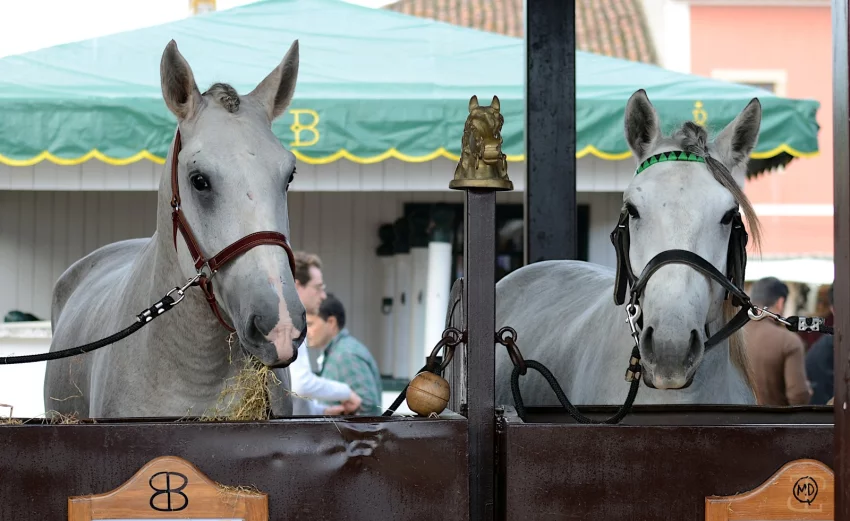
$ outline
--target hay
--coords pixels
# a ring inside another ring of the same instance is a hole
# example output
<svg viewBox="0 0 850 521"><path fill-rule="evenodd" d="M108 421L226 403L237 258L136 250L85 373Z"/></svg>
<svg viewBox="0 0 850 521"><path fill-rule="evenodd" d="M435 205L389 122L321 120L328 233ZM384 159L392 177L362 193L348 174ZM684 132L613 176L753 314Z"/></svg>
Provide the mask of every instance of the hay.
<svg viewBox="0 0 850 521"><path fill-rule="evenodd" d="M264 494L255 486L230 486L215 482L216 486L220 489L221 494L232 495L259 496Z"/></svg>
<svg viewBox="0 0 850 521"><path fill-rule="evenodd" d="M8 417L0 417L0 425L18 425L22 423L20 420L13 418L13 414L14 408L12 405L0 403L0 408L8 408Z"/></svg>
<svg viewBox="0 0 850 521"><path fill-rule="evenodd" d="M246 357L242 369L236 376L229 379L221 393L213 410L207 412L198 419L202 421L252 421L267 420L271 418L271 404L268 389L269 385L280 385L280 381L271 369L261 363L253 357Z"/></svg>
<svg viewBox="0 0 850 521"><path fill-rule="evenodd" d="M82 423L76 413L70 414L63 414L56 411L50 411L52 414L47 419L47 423L52 425L59 424L61 425L78 424Z"/></svg>
<svg viewBox="0 0 850 521"><path fill-rule="evenodd" d="M237 506L241 497L260 497L264 495L258 488L252 485L250 486L230 486L215 482L215 484L219 490L219 498L221 502L233 508Z"/></svg>

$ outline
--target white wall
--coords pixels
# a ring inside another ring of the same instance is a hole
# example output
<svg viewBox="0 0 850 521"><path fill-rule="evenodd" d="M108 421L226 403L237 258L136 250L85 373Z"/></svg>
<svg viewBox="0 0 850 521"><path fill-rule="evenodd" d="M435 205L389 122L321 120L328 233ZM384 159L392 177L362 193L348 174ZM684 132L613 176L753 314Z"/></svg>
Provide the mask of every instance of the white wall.
<svg viewBox="0 0 850 521"><path fill-rule="evenodd" d="M376 164L362 165L343 160L326 165L310 165L299 161L296 180L291 187L291 192L332 191L352 192L405 191L447 191L457 163L444 158L422 163L407 163L396 160L388 160ZM81 165L61 166L45 161L29 167L11 167L0 164L0 190L71 191L157 191L164 166L148 161L142 161L125 166L110 166L95 159ZM633 160L609 161L586 155L577 161L577 192L623 191L631 180L635 166ZM524 190L525 162L509 163L508 172L516 191Z"/></svg>
<svg viewBox="0 0 850 521"><path fill-rule="evenodd" d="M0 316L12 309L19 309L49 321L51 295L54 282L71 263L104 244L128 238L151 236L155 228L156 194L152 192L114 192L0 191ZM463 192L294 192L290 194L291 239L295 248L314 252L322 256L326 282L330 290L337 294L348 308L351 331L368 345L374 345L380 337L378 328L381 293L381 283L374 252L379 243L377 232L379 225L393 221L402 214L404 202L463 202ZM608 235L616 223L622 196L618 193L578 193L578 203L591 205L590 218L589 260L614 267L615 256ZM498 201L522 203L522 192L498 193Z"/></svg>
<svg viewBox="0 0 850 521"><path fill-rule="evenodd" d="M642 0L648 31L656 50L660 67L683 73L691 73L691 45L690 4L688 0Z"/></svg>

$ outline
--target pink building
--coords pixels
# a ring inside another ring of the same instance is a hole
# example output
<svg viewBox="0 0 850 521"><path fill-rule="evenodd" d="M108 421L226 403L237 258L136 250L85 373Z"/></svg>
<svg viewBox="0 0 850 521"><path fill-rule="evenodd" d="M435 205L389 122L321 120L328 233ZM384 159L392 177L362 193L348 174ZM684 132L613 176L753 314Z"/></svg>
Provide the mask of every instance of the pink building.
<svg viewBox="0 0 850 521"><path fill-rule="evenodd" d="M817 285L832 282L833 230L832 148L832 51L830 2L825 0L642 0L661 66L667 68L766 88L781 96L816 99L822 105L818 112L820 155L796 159L783 169L763 174L749 181L746 192L755 205L763 226L762 258L753 255L747 277L758 278L764 275L775 275L787 281Z"/></svg>

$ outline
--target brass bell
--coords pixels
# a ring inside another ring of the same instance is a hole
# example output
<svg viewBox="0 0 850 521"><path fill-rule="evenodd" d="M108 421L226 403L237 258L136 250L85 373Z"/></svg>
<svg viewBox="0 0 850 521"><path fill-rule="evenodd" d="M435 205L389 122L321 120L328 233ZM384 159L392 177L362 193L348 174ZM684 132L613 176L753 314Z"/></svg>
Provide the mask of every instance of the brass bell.
<svg viewBox="0 0 850 521"><path fill-rule="evenodd" d="M429 416L433 413L439 415L446 408L450 395L450 388L447 381L435 373L428 371L423 371L415 376L408 386L406 394L406 400L410 410L422 416Z"/></svg>

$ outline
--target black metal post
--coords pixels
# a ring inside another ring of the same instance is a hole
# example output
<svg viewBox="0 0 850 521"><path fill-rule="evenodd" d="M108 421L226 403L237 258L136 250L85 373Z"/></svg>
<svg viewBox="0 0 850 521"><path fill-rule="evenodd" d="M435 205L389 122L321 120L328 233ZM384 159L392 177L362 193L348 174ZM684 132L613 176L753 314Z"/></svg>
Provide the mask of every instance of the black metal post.
<svg viewBox="0 0 850 521"><path fill-rule="evenodd" d="M494 190L470 189L466 191L465 214L465 265L464 302L468 340L467 345L467 377L469 456L470 470L470 520L494 520L495 482L495 354L494 344L495 328L495 223L496 195Z"/></svg>
<svg viewBox="0 0 850 521"><path fill-rule="evenodd" d="M525 213L525 264L544 260L577 259L576 139L575 0L525 0L525 33L527 66L525 94L526 98L525 147L526 156Z"/></svg>
<svg viewBox="0 0 850 521"><path fill-rule="evenodd" d="M833 74L834 212L834 263L835 269L834 292L835 327L834 344L834 426L835 520L850 521L850 412L846 409L850 399L850 387L847 382L850 377L850 312L850 149L850 63L850 55L848 51L850 36L847 0L832 0L833 31Z"/></svg>

